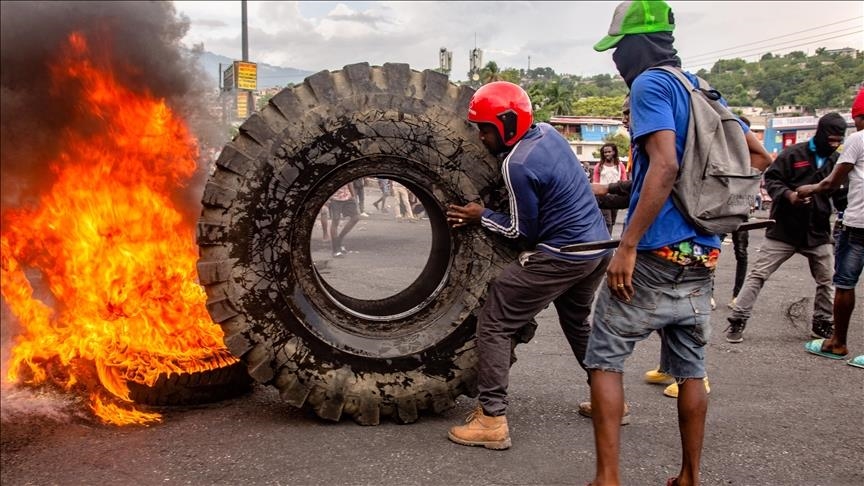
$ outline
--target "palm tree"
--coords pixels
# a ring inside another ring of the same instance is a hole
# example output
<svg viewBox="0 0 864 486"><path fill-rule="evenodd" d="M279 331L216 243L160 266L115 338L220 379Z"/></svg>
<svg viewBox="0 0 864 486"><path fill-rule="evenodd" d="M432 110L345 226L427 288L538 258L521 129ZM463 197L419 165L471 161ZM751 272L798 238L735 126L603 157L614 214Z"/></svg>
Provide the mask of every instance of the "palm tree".
<svg viewBox="0 0 864 486"><path fill-rule="evenodd" d="M568 115L572 114L572 108L574 99L572 90L568 86L564 85L559 81L555 81L547 84L544 94L547 106L553 115Z"/></svg>
<svg viewBox="0 0 864 486"><path fill-rule="evenodd" d="M490 61L481 69L480 76L481 80L483 84L489 83L502 80L501 72L496 62Z"/></svg>

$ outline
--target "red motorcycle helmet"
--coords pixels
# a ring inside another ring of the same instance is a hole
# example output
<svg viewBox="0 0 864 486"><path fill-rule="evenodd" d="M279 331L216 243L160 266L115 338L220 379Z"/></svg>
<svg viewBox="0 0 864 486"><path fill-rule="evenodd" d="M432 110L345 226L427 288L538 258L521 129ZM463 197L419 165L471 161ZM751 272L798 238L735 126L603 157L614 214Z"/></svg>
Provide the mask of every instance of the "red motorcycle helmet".
<svg viewBox="0 0 864 486"><path fill-rule="evenodd" d="M506 81L496 81L482 86L473 94L468 107L468 121L475 123L487 123L495 126L505 146L512 146L527 132L533 123L532 106L529 96L520 86Z"/></svg>

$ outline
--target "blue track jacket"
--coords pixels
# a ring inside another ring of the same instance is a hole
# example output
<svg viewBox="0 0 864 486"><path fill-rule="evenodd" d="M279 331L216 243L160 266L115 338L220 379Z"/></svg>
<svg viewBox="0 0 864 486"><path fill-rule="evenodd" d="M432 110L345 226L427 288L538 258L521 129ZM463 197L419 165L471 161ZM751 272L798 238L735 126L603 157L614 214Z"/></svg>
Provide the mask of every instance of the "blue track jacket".
<svg viewBox="0 0 864 486"><path fill-rule="evenodd" d="M538 123L532 127L514 147L502 164L502 172L509 195L510 215L485 209L482 215L481 225L491 231L513 239L521 237L532 247L565 259L576 260L596 258L612 250L568 254L559 252L561 247L571 244L611 239L604 219L591 189L589 181L580 163L567 142L550 124Z"/></svg>

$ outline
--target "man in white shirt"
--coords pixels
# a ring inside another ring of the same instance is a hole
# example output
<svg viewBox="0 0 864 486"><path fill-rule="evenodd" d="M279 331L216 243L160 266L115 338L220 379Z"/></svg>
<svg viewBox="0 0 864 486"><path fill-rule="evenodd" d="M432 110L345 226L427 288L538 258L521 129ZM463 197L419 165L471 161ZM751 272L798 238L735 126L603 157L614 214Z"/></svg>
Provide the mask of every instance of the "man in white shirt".
<svg viewBox="0 0 864 486"><path fill-rule="evenodd" d="M855 289L864 267L864 88L858 94L852 106L852 115L857 131L846 139L843 150L831 174L818 184L804 185L797 189L798 197L808 197L815 193L838 189L848 178L848 204L843 217L843 228L837 239L835 250L835 270L833 281L836 290L833 306L835 326L833 337L826 339L816 339L805 344L805 349L810 353L833 359L842 359L848 354L847 337L849 323L855 304ZM848 361L849 365L864 369L864 353Z"/></svg>

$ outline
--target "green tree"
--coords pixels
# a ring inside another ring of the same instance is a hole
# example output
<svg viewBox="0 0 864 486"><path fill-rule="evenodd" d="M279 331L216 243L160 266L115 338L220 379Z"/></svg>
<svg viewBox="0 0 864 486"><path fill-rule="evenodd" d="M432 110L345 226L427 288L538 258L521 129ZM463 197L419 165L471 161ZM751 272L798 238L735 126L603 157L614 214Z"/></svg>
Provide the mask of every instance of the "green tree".
<svg viewBox="0 0 864 486"><path fill-rule="evenodd" d="M480 79L483 84L489 83L502 80L501 73L500 69L495 61L490 61L480 70Z"/></svg>
<svg viewBox="0 0 864 486"><path fill-rule="evenodd" d="M499 73L501 80L510 82L515 84L519 84L521 82L522 74L521 70L514 68L507 68Z"/></svg>
<svg viewBox="0 0 864 486"><path fill-rule="evenodd" d="M621 117L621 109L624 99L624 95L621 96L589 97L578 99L573 105L573 113L580 116L611 117Z"/></svg>
<svg viewBox="0 0 864 486"><path fill-rule="evenodd" d="M548 122L553 114L547 104L547 100L544 83L532 83L526 90L533 104L533 113L535 121Z"/></svg>
<svg viewBox="0 0 864 486"><path fill-rule="evenodd" d="M271 92L257 97L256 102L256 106L258 111L263 110L268 104L270 99L274 96Z"/></svg>
<svg viewBox="0 0 864 486"><path fill-rule="evenodd" d="M594 77L594 83L598 88L603 89L611 89L613 86L613 79L611 75L607 74L601 74Z"/></svg>
<svg viewBox="0 0 864 486"><path fill-rule="evenodd" d="M802 105L808 113L820 108L836 108L849 106L864 75L864 56L860 51L854 56L841 56L829 54L821 47L814 56L807 56L803 51L797 51L781 56L766 53L756 62L742 64L740 60L720 60L708 71L702 70L698 73L723 94L732 105L754 105L771 109L781 105L791 104Z"/></svg>
<svg viewBox="0 0 864 486"><path fill-rule="evenodd" d="M766 53L758 61L748 62L740 58L719 60L709 69L702 69L695 73L721 92L732 106L758 106L769 109L788 104L801 104L809 111L821 108L844 108L850 105L864 78L864 51L857 51L855 56L832 55L820 48L816 56L808 56L800 50L782 56ZM551 116L573 114L587 116L620 116L620 102L630 90L618 75L603 74L592 76L559 75L551 67L539 67L525 71L514 68L501 69L497 64L486 64L483 80L500 79L523 84L534 104L535 118L539 121L548 121Z"/></svg>
<svg viewBox="0 0 864 486"><path fill-rule="evenodd" d="M572 115L573 96L572 90L568 89L567 85L558 81L549 83L544 91L545 96L547 103L552 115Z"/></svg>

